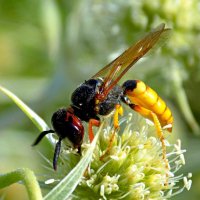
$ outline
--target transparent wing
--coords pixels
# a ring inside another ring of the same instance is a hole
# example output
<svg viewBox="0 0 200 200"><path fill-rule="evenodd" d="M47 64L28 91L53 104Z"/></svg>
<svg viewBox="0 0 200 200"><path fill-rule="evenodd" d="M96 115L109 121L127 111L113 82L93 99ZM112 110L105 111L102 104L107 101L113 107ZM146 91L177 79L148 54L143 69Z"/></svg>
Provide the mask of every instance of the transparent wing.
<svg viewBox="0 0 200 200"><path fill-rule="evenodd" d="M160 45L155 45L158 44L164 41L168 38L171 31L171 29L167 28L165 28L165 24L160 24L160 25L147 34L147 35L129 48L125 51L118 57L94 75L92 78L100 77L104 77L104 81L100 89L100 93L96 96L99 100L103 100L107 95L109 92L118 82L127 71L142 57L151 49Z"/></svg>

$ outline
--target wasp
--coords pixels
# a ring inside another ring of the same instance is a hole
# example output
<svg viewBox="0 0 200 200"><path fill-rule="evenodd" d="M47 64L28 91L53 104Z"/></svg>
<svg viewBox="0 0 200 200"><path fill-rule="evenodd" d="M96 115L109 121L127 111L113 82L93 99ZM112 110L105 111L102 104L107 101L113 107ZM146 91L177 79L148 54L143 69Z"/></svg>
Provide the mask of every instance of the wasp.
<svg viewBox="0 0 200 200"><path fill-rule="evenodd" d="M154 122L157 134L162 143L163 153L163 158L166 162L167 166L166 149L164 141L163 130L164 126L170 133L172 130L173 118L172 113L166 104L157 93L143 82L139 80L126 80L121 86L117 83L137 61L169 35L171 29L165 28L165 24L161 24L146 35L146 36L130 47L110 63L103 68L88 80L83 83L72 93L71 100L71 105L67 108L62 108L53 113L51 121L54 129L41 132L33 144L33 146L38 144L46 134L53 133L57 133L58 139L55 148L53 160L53 167L56 171L58 158L60 153L61 145L62 140L66 138L72 143L74 149L75 147L81 155L81 147L84 135L84 130L83 121L88 123L89 140L92 142L94 135L92 130L94 126L98 127L100 124L100 116L104 116L108 115L112 112L114 112L113 117L114 129L119 128L118 117L123 114L122 104L125 104L138 113ZM111 144L112 139L110 141Z"/></svg>

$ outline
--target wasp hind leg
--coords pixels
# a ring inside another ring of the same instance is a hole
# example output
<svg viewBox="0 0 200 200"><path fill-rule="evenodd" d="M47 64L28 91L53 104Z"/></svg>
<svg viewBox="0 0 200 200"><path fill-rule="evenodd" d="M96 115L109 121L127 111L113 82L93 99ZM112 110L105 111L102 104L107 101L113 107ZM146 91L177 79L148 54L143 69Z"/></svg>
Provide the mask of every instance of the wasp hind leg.
<svg viewBox="0 0 200 200"><path fill-rule="evenodd" d="M160 140L162 145L162 156L165 163L166 169L169 170L169 165L168 160L166 156L166 149L165 140L161 125L159 120L156 114L150 110L147 109L139 105L131 104L129 104L130 108L137 112L146 118L147 118L154 122L154 123L156 130L157 136Z"/></svg>
<svg viewBox="0 0 200 200"><path fill-rule="evenodd" d="M115 136L116 131L119 129L119 115L123 115L123 109L121 105L119 104L118 103L115 107L115 112L113 117L113 121L114 129L111 134L111 136L109 140L108 146L106 150L102 156L101 155L100 160L103 160L105 157L110 151L112 147Z"/></svg>

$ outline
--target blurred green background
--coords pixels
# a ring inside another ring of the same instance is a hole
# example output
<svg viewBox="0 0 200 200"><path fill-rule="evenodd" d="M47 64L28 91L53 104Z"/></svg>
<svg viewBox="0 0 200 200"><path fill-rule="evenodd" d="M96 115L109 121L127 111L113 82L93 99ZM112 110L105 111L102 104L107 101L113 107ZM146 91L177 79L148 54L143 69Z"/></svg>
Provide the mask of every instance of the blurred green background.
<svg viewBox="0 0 200 200"><path fill-rule="evenodd" d="M152 28L164 22L166 26L173 29L173 34L163 47L141 60L135 68L131 70L122 81L128 79L141 79L153 88L167 101L175 116L174 130L169 140L175 141L179 137L182 141L183 148L188 150L185 155L186 164L182 169L181 173L193 172L193 185L190 191L185 191L172 199L189 199L193 200L200 199L200 161L199 157L200 145L200 131L198 123L200 119L200 107L199 103L200 95L200 7L199 0L158 0L154 1L114 0L105 1L101 0L87 0L79 1L61 0L57 1L47 0L23 0L19 1L9 0L0 0L0 84L12 91L18 96L43 118L50 125L51 114L58 108L70 104L70 95L78 84L89 78L120 53ZM5 173L20 167L29 167L39 176L45 172L42 159L36 150L30 147L39 131L9 98L0 93L0 173ZM27 199L26 192L23 186L16 184L1 191L0 195L7 199ZM36 149L51 157L53 150L45 139Z"/></svg>

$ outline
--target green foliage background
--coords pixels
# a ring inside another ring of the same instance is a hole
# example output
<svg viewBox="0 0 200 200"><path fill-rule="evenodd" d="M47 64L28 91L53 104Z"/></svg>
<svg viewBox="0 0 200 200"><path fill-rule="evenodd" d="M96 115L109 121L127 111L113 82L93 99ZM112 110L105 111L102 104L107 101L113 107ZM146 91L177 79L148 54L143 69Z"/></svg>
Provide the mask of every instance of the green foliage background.
<svg viewBox="0 0 200 200"><path fill-rule="evenodd" d="M125 49L151 29L163 22L173 29L173 34L163 47L143 59L126 75L125 79L141 79L153 88L167 101L175 116L174 130L169 140L181 138L183 145L187 150L186 156L186 164L183 168L183 173L193 172L193 188L188 192L184 192L173 199L200 199L200 162L199 155L200 131L198 123L200 119L200 107L199 103L200 95L199 89L200 85L200 2L196 0L161 0L151 1L143 0L139 1L129 0L125 1L121 0L91 0L75 1L61 0L57 1L49 0L37 0L33 1L27 0L16 1L12 0L0 0L0 84L8 88L23 100L50 124L51 115L58 107L67 106L70 102L70 95L77 85L90 77ZM42 159L30 146L38 133L37 130L21 111L6 97L2 94L0 100L0 173L4 173L20 167L28 167L34 170L38 176L45 173ZM26 192L16 184L12 187L8 188L1 193L7 199L27 199ZM43 141L37 148L46 155L52 156L52 150L47 142Z"/></svg>

